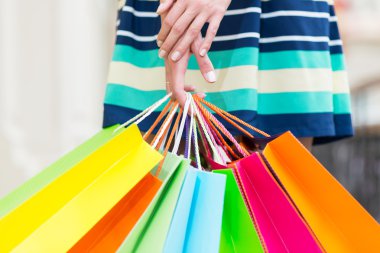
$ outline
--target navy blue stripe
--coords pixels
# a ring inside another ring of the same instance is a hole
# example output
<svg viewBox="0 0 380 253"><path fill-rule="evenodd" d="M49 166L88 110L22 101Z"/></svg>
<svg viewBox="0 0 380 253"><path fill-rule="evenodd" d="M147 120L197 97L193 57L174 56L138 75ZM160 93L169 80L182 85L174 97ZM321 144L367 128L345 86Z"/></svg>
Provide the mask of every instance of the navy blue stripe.
<svg viewBox="0 0 380 253"><path fill-rule="evenodd" d="M328 51L330 50L327 42L307 42L293 41L290 41L286 42L268 43L260 44L260 52L272 52L290 50L295 50L324 51Z"/></svg>
<svg viewBox="0 0 380 253"><path fill-rule="evenodd" d="M236 111L231 113L250 124L255 126L267 132L272 135L279 134L290 130L296 137L315 137L315 143L326 143L341 138L352 136L353 132L350 114L343 114L335 115L331 113L299 114L258 115L256 112L250 111ZM114 105L104 104L104 116L103 127L107 127L116 124L125 122L140 112L138 111ZM141 123L139 126L142 131L147 131L157 117L159 113L155 112ZM234 128L227 122L219 118L219 119L233 135L237 135L242 134Z"/></svg>
<svg viewBox="0 0 380 253"><path fill-rule="evenodd" d="M330 54L343 54L344 52L342 46L338 45L336 46L331 46L330 49Z"/></svg>
<svg viewBox="0 0 380 253"><path fill-rule="evenodd" d="M330 32L329 37L330 35L330 40L339 40L340 38L339 30L338 27L337 22L331 22L329 28Z"/></svg>
<svg viewBox="0 0 380 253"><path fill-rule="evenodd" d="M303 11L324 12L329 13L329 7L328 3L324 2L317 2L309 0L272 0L274 1L270 1L262 2L261 4L262 12L265 13L284 10L294 10ZM232 0L235 1L241 1L239 0Z"/></svg>
<svg viewBox="0 0 380 253"><path fill-rule="evenodd" d="M312 18L308 17L288 16L279 17L261 20L261 29L260 33L262 38L271 37L291 35L312 36L329 36L329 22L327 18Z"/></svg>
<svg viewBox="0 0 380 253"><path fill-rule="evenodd" d="M134 8L134 9L138 11L149 12L156 12L157 9L159 5L159 1L150 1L132 0L127 0L125 6L129 6Z"/></svg>
<svg viewBox="0 0 380 253"><path fill-rule="evenodd" d="M327 18L316 18L292 16L284 16L259 20L260 13L246 13L248 14L239 15L225 16L220 25L217 35L220 36L251 32L261 32L261 38L290 35L317 36L329 36L330 33L335 39L338 35L336 22L332 22L330 26ZM121 14L121 21L118 30L131 31L135 34L141 36L154 36L159 32L161 24L160 18L151 18L137 17L128 11Z"/></svg>
<svg viewBox="0 0 380 253"><path fill-rule="evenodd" d="M258 39L256 38L247 38L243 39L235 40L231 41L213 42L211 49L211 51L215 51L228 50L245 47L258 47ZM138 42L128 37L122 36L118 36L117 39L116 43L119 44L123 45L127 45L139 50L147 50L158 49L157 45L155 41L151 42L143 42L145 43Z"/></svg>
<svg viewBox="0 0 380 253"><path fill-rule="evenodd" d="M127 0L126 2L126 6L130 6L134 8L135 10L140 11L145 11L154 12L158 9L159 1L154 1L144 0L146 1L140 0ZM232 1L228 9L230 10L241 9L251 7L260 7L261 3L260 2L262 1L258 0L243 0L245 1L237 0L232 0Z"/></svg>

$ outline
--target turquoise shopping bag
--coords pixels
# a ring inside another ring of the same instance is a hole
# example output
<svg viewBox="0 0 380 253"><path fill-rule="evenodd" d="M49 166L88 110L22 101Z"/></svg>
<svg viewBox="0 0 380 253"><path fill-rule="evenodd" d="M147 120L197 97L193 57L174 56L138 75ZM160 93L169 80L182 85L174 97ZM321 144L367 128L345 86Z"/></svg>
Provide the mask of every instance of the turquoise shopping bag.
<svg viewBox="0 0 380 253"><path fill-rule="evenodd" d="M172 219L169 231L165 242L164 253L176 253L180 252L185 253L211 253L219 251L224 200L224 196L226 183L226 177L225 175L206 172L198 170L194 168L189 168L185 177Z"/></svg>

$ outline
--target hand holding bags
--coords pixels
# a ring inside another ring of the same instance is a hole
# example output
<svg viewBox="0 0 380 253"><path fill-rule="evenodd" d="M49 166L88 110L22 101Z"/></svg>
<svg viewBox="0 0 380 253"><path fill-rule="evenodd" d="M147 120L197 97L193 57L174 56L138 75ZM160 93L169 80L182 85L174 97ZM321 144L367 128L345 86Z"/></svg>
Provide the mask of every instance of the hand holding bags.
<svg viewBox="0 0 380 253"><path fill-rule="evenodd" d="M0 235L2 239L0 243L0 250L6 252L12 249L16 252L65 252L99 220L132 188L146 175L162 157L143 141L138 129L134 124L118 136L67 172L6 216L0 220Z"/></svg>

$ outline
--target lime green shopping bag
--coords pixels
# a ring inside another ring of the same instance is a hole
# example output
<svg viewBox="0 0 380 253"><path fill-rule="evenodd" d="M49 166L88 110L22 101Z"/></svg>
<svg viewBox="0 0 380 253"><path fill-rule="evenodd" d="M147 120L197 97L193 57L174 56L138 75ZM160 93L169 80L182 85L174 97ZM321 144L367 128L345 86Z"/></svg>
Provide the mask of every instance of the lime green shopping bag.
<svg viewBox="0 0 380 253"><path fill-rule="evenodd" d="M227 176L222 224L222 230L219 253L234 253L257 252L257 253L264 252L260 239L250 216L247 208L231 169L224 169L222 170L214 170L214 173L223 174Z"/></svg>
<svg viewBox="0 0 380 253"><path fill-rule="evenodd" d="M0 219L0 252L66 252L85 234L124 196L161 160L162 156L143 140L137 125L131 125L120 134L52 182L8 214Z"/></svg>
<svg viewBox="0 0 380 253"><path fill-rule="evenodd" d="M179 163L178 167L171 176L168 176L166 182L165 180L160 190L155 197L143 215L118 250L119 253L127 253L138 252L142 253L151 252L162 252L164 245L167 233L169 229L171 220L186 172L190 165L189 161L168 152L165 162L168 163Z"/></svg>
<svg viewBox="0 0 380 253"><path fill-rule="evenodd" d="M86 157L93 153L100 147L117 135L112 133L117 127L119 125L116 125L102 130L94 136L70 152L29 180L9 194L0 200L0 218L1 218L24 202L51 182L67 171ZM117 132L119 135L122 131Z"/></svg>

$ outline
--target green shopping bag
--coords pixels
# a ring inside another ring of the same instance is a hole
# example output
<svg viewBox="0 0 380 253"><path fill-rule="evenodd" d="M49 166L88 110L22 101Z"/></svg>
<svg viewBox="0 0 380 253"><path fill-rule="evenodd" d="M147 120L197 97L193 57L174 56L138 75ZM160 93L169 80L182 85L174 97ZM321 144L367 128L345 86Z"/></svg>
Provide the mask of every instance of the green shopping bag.
<svg viewBox="0 0 380 253"><path fill-rule="evenodd" d="M102 146L118 134L122 133L124 131L118 131L117 133L113 134L118 125L116 125L102 130L94 136L73 150L29 180L9 194L0 200L0 218L4 217L8 213L13 210L47 185L63 174L68 170Z"/></svg>
<svg viewBox="0 0 380 253"><path fill-rule="evenodd" d="M168 230L169 230L171 220L186 172L190 165L190 161L176 155L168 153L164 164L177 163L179 167L174 171L172 175L167 177L157 194L143 215L118 250L119 253L124 253L139 252L143 253L150 252L161 252L163 248Z"/></svg>
<svg viewBox="0 0 380 253"><path fill-rule="evenodd" d="M257 252L257 253L264 252L260 239L253 224L243 198L239 190L238 185L231 169L225 169L221 170L214 170L213 173L223 174L227 176L223 214L221 239L219 253L234 253Z"/></svg>

